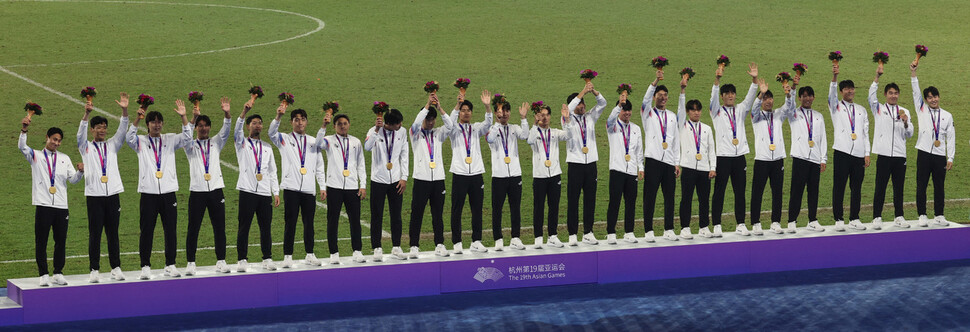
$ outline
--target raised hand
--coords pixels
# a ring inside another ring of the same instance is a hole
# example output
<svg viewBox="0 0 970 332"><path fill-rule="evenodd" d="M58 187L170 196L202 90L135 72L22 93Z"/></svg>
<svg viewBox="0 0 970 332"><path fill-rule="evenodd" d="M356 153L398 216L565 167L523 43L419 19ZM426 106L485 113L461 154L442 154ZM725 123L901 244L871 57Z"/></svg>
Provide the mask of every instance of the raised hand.
<svg viewBox="0 0 970 332"><path fill-rule="evenodd" d="M92 110L93 112L93 103L91 102L86 102L85 105L85 115L87 116Z"/></svg>
<svg viewBox="0 0 970 332"><path fill-rule="evenodd" d="M686 78L682 78L682 80L680 82L680 86L682 90L686 89L688 81L688 79Z"/></svg>
<svg viewBox="0 0 970 332"><path fill-rule="evenodd" d="M879 63L877 67L876 75L878 76L882 76L884 72L884 67L883 63Z"/></svg>
<svg viewBox="0 0 970 332"><path fill-rule="evenodd" d="M519 110L520 117L523 119L525 119L530 105L526 102L523 102L520 107Z"/></svg>
<svg viewBox="0 0 970 332"><path fill-rule="evenodd" d="M225 114L226 118L230 118L230 98L223 96L225 97L221 97L220 102L221 108L222 110Z"/></svg>
<svg viewBox="0 0 970 332"><path fill-rule="evenodd" d="M31 120L29 118L25 117L24 117L21 123L22 123L22 126L23 130L26 130L29 126L31 124Z"/></svg>
<svg viewBox="0 0 970 332"><path fill-rule="evenodd" d="M664 79L664 74L663 70L658 69L656 72L656 81L660 81Z"/></svg>
<svg viewBox="0 0 970 332"><path fill-rule="evenodd" d="M749 67L748 74L753 78L758 76L758 67L756 63L752 62L747 66Z"/></svg>
<svg viewBox="0 0 970 332"><path fill-rule="evenodd" d="M121 92L119 98L116 102L120 108L127 110L129 103L129 97L127 93L125 92Z"/></svg>
<svg viewBox="0 0 970 332"><path fill-rule="evenodd" d="M137 118L140 120L145 118L147 112L145 108L139 107L137 111Z"/></svg>
<svg viewBox="0 0 970 332"><path fill-rule="evenodd" d="M281 103L279 107L277 109L277 118L278 118L285 114L285 112L287 108L287 104L283 103Z"/></svg>
<svg viewBox="0 0 970 332"><path fill-rule="evenodd" d="M801 75L796 75L793 77L792 84L793 86L797 86L799 84Z"/></svg>
<svg viewBox="0 0 970 332"><path fill-rule="evenodd" d="M834 75L838 75L840 71L840 68L838 63L834 64L833 65L833 73Z"/></svg>
<svg viewBox="0 0 970 332"><path fill-rule="evenodd" d="M181 116L185 116L186 114L186 109L184 103L181 99L177 99L176 102L176 107L174 110L177 114Z"/></svg>
<svg viewBox="0 0 970 332"><path fill-rule="evenodd" d="M195 117L197 117L202 114L201 113L200 107L196 106L193 105L193 116Z"/></svg>
<svg viewBox="0 0 970 332"><path fill-rule="evenodd" d="M619 101L620 105L624 105L626 102L628 98L627 94L624 90L624 93L620 94Z"/></svg>
<svg viewBox="0 0 970 332"><path fill-rule="evenodd" d="M326 113L328 114L324 115L323 121L323 125L326 126L330 124L333 116L332 113Z"/></svg>
<svg viewBox="0 0 970 332"><path fill-rule="evenodd" d="M768 91L768 87L764 79L762 78L758 78L757 80L757 84L759 88L760 94L762 95Z"/></svg>
<svg viewBox="0 0 970 332"><path fill-rule="evenodd" d="M377 116L375 122L375 128L378 129L382 128L384 126L383 117L379 116Z"/></svg>
<svg viewBox="0 0 970 332"><path fill-rule="evenodd" d="M723 68L718 67L720 68L716 69L715 74L716 78L718 79L722 77L723 77Z"/></svg>
<svg viewBox="0 0 970 332"><path fill-rule="evenodd" d="M568 104L562 104L561 115L562 117L566 119L566 122L568 122L569 117L569 113Z"/></svg>
<svg viewBox="0 0 970 332"><path fill-rule="evenodd" d="M792 90L793 89L791 85L785 84L784 83L783 87L786 97Z"/></svg>
<svg viewBox="0 0 970 332"><path fill-rule="evenodd" d="M491 104L491 93L486 89L482 91L481 98L482 103L486 105L486 106L490 106Z"/></svg>

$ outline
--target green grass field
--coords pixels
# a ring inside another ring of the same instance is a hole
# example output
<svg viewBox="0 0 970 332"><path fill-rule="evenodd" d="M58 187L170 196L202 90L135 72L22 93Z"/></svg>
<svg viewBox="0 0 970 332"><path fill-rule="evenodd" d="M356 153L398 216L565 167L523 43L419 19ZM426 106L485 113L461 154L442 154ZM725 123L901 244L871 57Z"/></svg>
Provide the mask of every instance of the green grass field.
<svg viewBox="0 0 970 332"><path fill-rule="evenodd" d="M476 122L484 117L476 95L484 88L507 95L513 105L540 100L556 106L584 86L578 71L589 67L601 73L594 83L613 105L617 83L631 83L638 98L654 76L649 59L662 54L670 59L669 74L689 65L699 73L688 86L687 97L707 104L717 55L727 54L733 61L722 81L747 89L746 63L756 61L769 81L779 71L790 71L792 62L807 63L809 70L801 83L816 88L815 108L825 112L825 96L832 72L827 52L840 49L845 56L840 79L853 79L859 88L857 101L862 105L875 70L870 54L880 49L892 54L880 83L897 82L902 88L901 105L912 110L908 66L916 43L931 48L919 71L922 86L936 85L942 92L941 106L953 113L957 124L970 123L966 69L959 57L965 53L965 20L970 11L959 1L925 2L917 6L901 1L752 1L730 2L710 1L558 2L240 1L208 0L203 7L186 3L150 2L0 2L0 88L0 104L9 123L0 128L7 147L0 154L0 173L6 184L0 188L0 279L35 276L33 220L27 164L15 148L24 101L30 100L44 106L45 114L34 119L28 145L40 149L46 127L59 126L67 133L62 151L79 161L74 135L83 112L78 93L83 86L97 86L96 106L117 116L121 112L113 102L119 92L152 94L168 120L165 132L177 131L174 100L194 90L204 91L203 113L218 118L218 96L231 96L234 117L240 112L250 84L261 85L268 94L253 110L268 120L274 115L276 94L285 91L295 94L295 106L310 110L311 129L321 121L320 105L335 98L353 119L351 133L361 138L373 121L370 104L380 99L403 111L407 125L425 102L424 81L439 80L446 106L456 92L449 84L457 77L471 77L470 99L476 103ZM137 160L132 150L124 147L119 155L126 192L122 194L121 252L137 252L138 225ZM966 141L959 137L954 169L948 177L947 216L951 221L968 222L970 170L962 162ZM69 187L71 218L67 256L87 255L87 226L83 186ZM189 177L184 153L177 152L180 188L179 247L184 248ZM229 245L235 245L237 200L236 173L225 167ZM531 244L531 166L525 157L523 241ZM822 175L819 219L831 225L831 170ZM606 220L608 166L600 162L596 220ZM915 138L909 142L912 160L907 171L905 201L915 200ZM65 274L87 273L87 257L69 257ZM863 204L872 204L875 159L863 186ZM282 242L282 209L274 211L273 241ZM316 240L325 240L325 210L319 208L316 219ZM430 219L425 218L422 250L432 249ZM138 269L138 254L122 255L124 270ZM201 249L198 264L214 265L214 251ZM199 247L212 246L211 227L203 226ZM322 30L288 41L272 43L314 31L320 26L312 17L327 23ZM234 150L226 149L221 159L236 165ZM560 236L565 236L565 207L560 208ZM346 219L341 219L340 238L350 237ZM326 257L326 241L316 244L318 257ZM341 255L350 255L350 241L341 240ZM162 250L162 234L158 226L154 249ZM490 229L490 205L486 201L485 230ZM915 205L909 204L905 217L916 219ZM863 206L862 220L871 220L871 207ZM163 254L154 254L154 267L162 267ZM282 245L275 245L274 259L282 259ZM726 217L725 230L734 230L733 218ZM733 212L730 190L724 212ZM597 132L600 145L606 146L605 131ZM369 203L363 203L363 219L369 219ZM470 230L470 214L466 209L464 229ZM228 249L228 262L235 262L235 249ZM409 216L410 187L403 214ZM298 243L295 257L302 260L303 248ZM605 234L604 222L597 224L596 233ZM492 245L491 233L485 232L485 244ZM111 120L108 132L113 133L118 121ZM255 226L250 243L259 242ZM179 266L184 266L184 253L179 253ZM530 153L523 141L519 151ZM365 238L365 255L371 251ZM387 251L391 240L383 239Z"/></svg>

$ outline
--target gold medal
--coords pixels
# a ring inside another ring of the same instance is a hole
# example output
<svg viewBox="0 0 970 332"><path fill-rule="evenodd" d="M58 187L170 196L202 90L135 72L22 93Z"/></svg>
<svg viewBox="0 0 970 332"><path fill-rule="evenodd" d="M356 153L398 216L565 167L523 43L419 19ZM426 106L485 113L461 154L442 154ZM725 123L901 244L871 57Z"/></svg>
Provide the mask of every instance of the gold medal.
<svg viewBox="0 0 970 332"><path fill-rule="evenodd" d="M211 179L211 174L209 173L205 173L204 176L205 181L210 181Z"/></svg>
<svg viewBox="0 0 970 332"><path fill-rule="evenodd" d="M108 182L108 178L105 174L105 176L101 176L100 180L102 183L106 183Z"/></svg>
<svg viewBox="0 0 970 332"><path fill-rule="evenodd" d="M702 160L703 156L703 155L699 153L695 155L696 160L698 160L698 161Z"/></svg>
<svg viewBox="0 0 970 332"><path fill-rule="evenodd" d="M667 142L663 142L662 144L662 148L665 149L669 148L668 147L668 143Z"/></svg>
<svg viewBox="0 0 970 332"><path fill-rule="evenodd" d="M159 170L155 174L156 178L161 179L163 176L163 172Z"/></svg>
<svg viewBox="0 0 970 332"><path fill-rule="evenodd" d="M545 166L547 167L551 167L552 163L551 164L551 160L546 160L545 162Z"/></svg>
<svg viewBox="0 0 970 332"><path fill-rule="evenodd" d="M511 162L511 158L507 156L507 157L504 158L504 162L507 164L510 164Z"/></svg>
<svg viewBox="0 0 970 332"><path fill-rule="evenodd" d="M346 169L342 172L343 176L348 177L350 175L350 171Z"/></svg>
<svg viewBox="0 0 970 332"><path fill-rule="evenodd" d="M851 135L851 139L854 140L858 139L857 138L857 134L856 133L852 133Z"/></svg>
<svg viewBox="0 0 970 332"><path fill-rule="evenodd" d="M56 187L52 186L49 189L50 194L55 194L57 190L56 191Z"/></svg>
<svg viewBox="0 0 970 332"><path fill-rule="evenodd" d="M585 145L582 149L582 153L587 154L588 154L589 150L587 146L586 148Z"/></svg>
<svg viewBox="0 0 970 332"><path fill-rule="evenodd" d="M389 170L391 170L393 167L393 163L390 163L390 162L386 164L386 168Z"/></svg>
<svg viewBox="0 0 970 332"><path fill-rule="evenodd" d="M307 174L307 170L306 167L301 167L300 172L303 175Z"/></svg>
<svg viewBox="0 0 970 332"><path fill-rule="evenodd" d="M735 138L735 139L732 140L732 144L735 145L739 145L739 140Z"/></svg>
<svg viewBox="0 0 970 332"><path fill-rule="evenodd" d="M472 157L466 157L465 160L466 164L472 164L473 160Z"/></svg>
<svg viewBox="0 0 970 332"><path fill-rule="evenodd" d="M939 147L941 145L941 141L937 140L934 141L934 146L937 147Z"/></svg>
<svg viewBox="0 0 970 332"><path fill-rule="evenodd" d="M429 168L434 169L436 167L436 163L432 161L433 162L429 162Z"/></svg>
<svg viewBox="0 0 970 332"><path fill-rule="evenodd" d="M257 181L261 181L263 177L262 174L256 174L256 179Z"/></svg>
<svg viewBox="0 0 970 332"><path fill-rule="evenodd" d="M810 147L814 147L815 144L813 140L809 140L808 142L808 146Z"/></svg>
<svg viewBox="0 0 970 332"><path fill-rule="evenodd" d="M769 146L769 150L772 151L774 151L776 149L776 145L774 144L770 144Z"/></svg>
<svg viewBox="0 0 970 332"><path fill-rule="evenodd" d="M628 161L632 160L631 159L631 156L628 154L625 155L625 160Z"/></svg>

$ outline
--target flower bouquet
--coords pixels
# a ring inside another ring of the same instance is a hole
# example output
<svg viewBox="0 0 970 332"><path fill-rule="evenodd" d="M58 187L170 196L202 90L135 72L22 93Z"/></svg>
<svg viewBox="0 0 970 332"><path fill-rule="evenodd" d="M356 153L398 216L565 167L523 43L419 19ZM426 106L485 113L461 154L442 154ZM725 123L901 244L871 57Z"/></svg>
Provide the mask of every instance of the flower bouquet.
<svg viewBox="0 0 970 332"><path fill-rule="evenodd" d="M283 106L287 106L293 104L294 104L294 98L292 94L285 92L282 93L278 95L278 99L282 102Z"/></svg>
<svg viewBox="0 0 970 332"><path fill-rule="evenodd" d="M841 61L843 57L841 53L841 51L832 51L834 52L830 52L828 58L832 61L833 65L837 64Z"/></svg>
<svg viewBox="0 0 970 332"><path fill-rule="evenodd" d="M80 95L85 98L86 98L87 102L90 103L92 102L93 98L97 93L95 87L90 87L90 86L82 89Z"/></svg>
<svg viewBox="0 0 970 332"><path fill-rule="evenodd" d="M586 69L580 72L580 78L584 79L585 82L588 83L599 74L597 72L590 69Z"/></svg>
<svg viewBox="0 0 970 332"><path fill-rule="evenodd" d="M915 61L916 64L918 65L920 58L926 56L928 49L926 46L922 45L915 45L915 50L917 54Z"/></svg>

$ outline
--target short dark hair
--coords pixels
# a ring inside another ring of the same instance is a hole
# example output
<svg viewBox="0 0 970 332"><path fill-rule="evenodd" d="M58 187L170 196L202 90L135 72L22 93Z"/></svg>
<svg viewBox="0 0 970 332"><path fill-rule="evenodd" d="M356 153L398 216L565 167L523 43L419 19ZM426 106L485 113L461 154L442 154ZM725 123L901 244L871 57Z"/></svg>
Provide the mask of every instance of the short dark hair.
<svg viewBox="0 0 970 332"><path fill-rule="evenodd" d="M48 129L47 133L47 137L50 137L54 135L54 134L58 134L62 136L62 140L64 136L64 135L62 130L60 128L56 127L52 127Z"/></svg>
<svg viewBox="0 0 970 332"><path fill-rule="evenodd" d="M467 106L469 109L469 111L473 111L474 106L473 105L470 101L466 100L464 100L459 106L459 110L461 107L462 106Z"/></svg>
<svg viewBox="0 0 970 332"><path fill-rule="evenodd" d="M632 103L628 100L627 100L622 104L621 105L619 101L617 101L617 105L620 106L623 111L632 111Z"/></svg>
<svg viewBox="0 0 970 332"><path fill-rule="evenodd" d="M107 127L108 123L107 119L101 116L94 116L90 121L89 123L90 127L94 128L93 127L98 125L103 124Z"/></svg>
<svg viewBox="0 0 970 332"><path fill-rule="evenodd" d="M720 94L722 95L728 93L735 93L736 95L736 87L732 84L727 84L720 87Z"/></svg>
<svg viewBox="0 0 970 332"><path fill-rule="evenodd" d="M395 125L399 124L403 122L403 114L397 109L390 109L384 116L384 121L386 124Z"/></svg>
<svg viewBox="0 0 970 332"><path fill-rule="evenodd" d="M201 115L197 117L195 122L194 125L198 127L200 122L205 122L206 127L207 126L211 126L211 122L210 118L206 115Z"/></svg>
<svg viewBox="0 0 970 332"><path fill-rule="evenodd" d="M290 115L291 121L298 115L302 115L304 119L308 119L308 117L306 111L303 109L299 108L292 111L291 111Z"/></svg>
<svg viewBox="0 0 970 332"><path fill-rule="evenodd" d="M844 81L840 81L838 84L839 91L841 91L848 88L855 88L854 83L852 80L842 80Z"/></svg>
<svg viewBox="0 0 970 332"><path fill-rule="evenodd" d="M252 114L246 118L245 124L248 125L250 124L253 119L259 119L262 123L262 117L257 114Z"/></svg>
<svg viewBox="0 0 970 332"><path fill-rule="evenodd" d="M158 121L164 122L163 116L160 112L156 111L151 111L147 113L146 118L146 123L149 123L157 120Z"/></svg>
<svg viewBox="0 0 970 332"><path fill-rule="evenodd" d="M547 105L542 105L544 106L540 106L540 110L539 112L540 114L543 110L546 111L547 114L551 116L551 107L550 107Z"/></svg>
<svg viewBox="0 0 970 332"><path fill-rule="evenodd" d="M929 87L924 89L923 92L923 98L925 99L929 97L930 95L939 97L940 95L939 91L938 90L935 86L931 86Z"/></svg>
<svg viewBox="0 0 970 332"><path fill-rule="evenodd" d="M669 92L665 85L658 85L655 90L654 95L658 94L660 91L667 92L669 95Z"/></svg>
<svg viewBox="0 0 970 332"><path fill-rule="evenodd" d="M568 96L566 101L567 103L567 104L572 102L573 99L578 97L579 93L573 93ZM579 104L583 104L585 105L584 99L582 98L580 98L580 100Z"/></svg>
<svg viewBox="0 0 970 332"><path fill-rule="evenodd" d="M348 115L346 114L341 113L341 114L336 115L333 120L334 125L335 124L341 119L346 119L348 122L349 124L350 120L350 119Z"/></svg>
<svg viewBox="0 0 970 332"><path fill-rule="evenodd" d="M798 93L799 97L808 94L806 95L815 97L814 90L811 86L804 86L800 88L799 87Z"/></svg>
<svg viewBox="0 0 970 332"><path fill-rule="evenodd" d="M432 120L437 118L437 109L433 106L429 106L428 108L428 112L425 118L425 120Z"/></svg>
<svg viewBox="0 0 970 332"><path fill-rule="evenodd" d="M901 91L898 85L894 82L887 84L884 89L884 94L887 93L888 93L889 89L894 89L898 92L900 92Z"/></svg>
<svg viewBox="0 0 970 332"><path fill-rule="evenodd" d="M773 92L772 94L771 90L767 90L764 94L764 98L772 98L773 100Z"/></svg>
<svg viewBox="0 0 970 332"><path fill-rule="evenodd" d="M695 99L692 99L686 103L686 109L689 110L701 110L702 108L702 104L699 100Z"/></svg>
<svg viewBox="0 0 970 332"><path fill-rule="evenodd" d="M511 106L509 102L505 101L501 103L501 109L505 111L511 111Z"/></svg>

